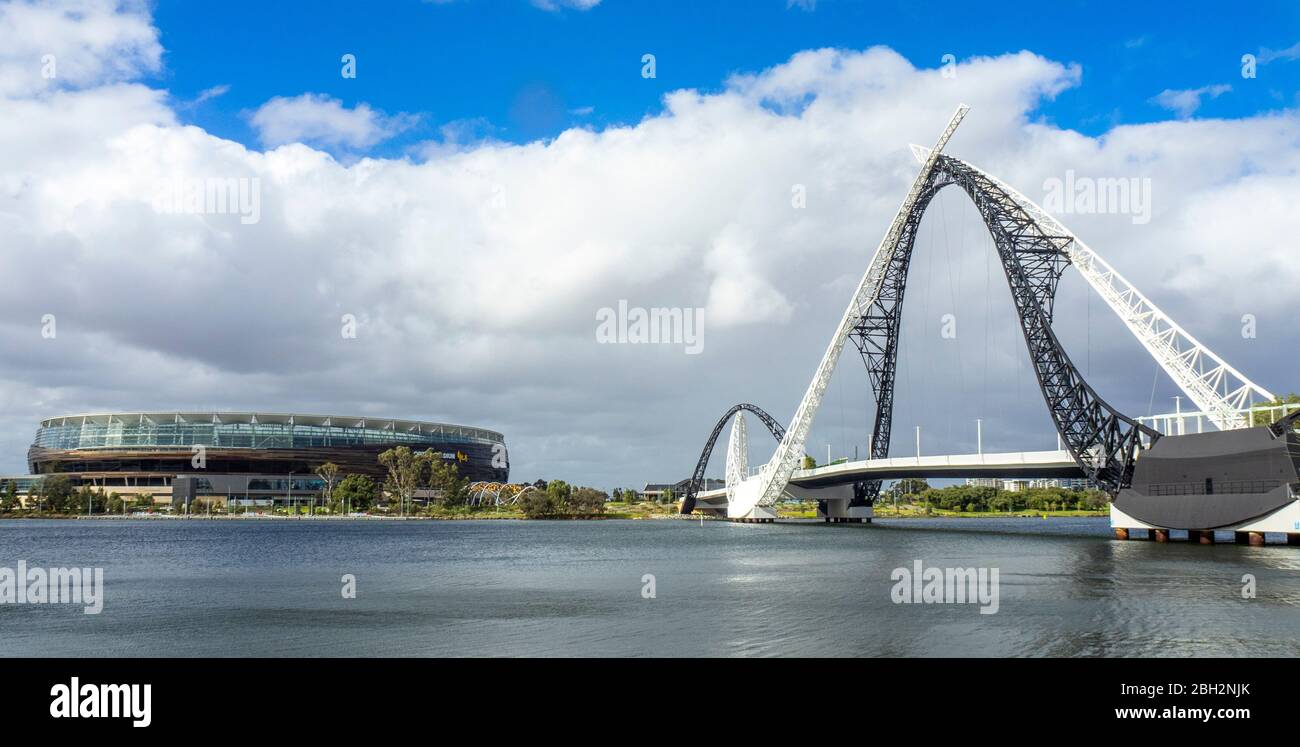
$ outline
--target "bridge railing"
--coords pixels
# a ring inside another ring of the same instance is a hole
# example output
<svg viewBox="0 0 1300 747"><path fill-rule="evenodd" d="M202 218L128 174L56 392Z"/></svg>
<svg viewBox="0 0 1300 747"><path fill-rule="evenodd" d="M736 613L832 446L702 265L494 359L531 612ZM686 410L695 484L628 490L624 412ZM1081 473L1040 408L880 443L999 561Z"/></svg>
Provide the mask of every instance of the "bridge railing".
<svg viewBox="0 0 1300 747"><path fill-rule="evenodd" d="M1183 435L1215 431L1219 431L1209 413L1201 411L1180 411L1172 413L1134 417L1138 422L1148 426L1166 435ZM1300 410L1300 403L1287 403L1278 405L1258 406L1236 410L1237 414L1252 425L1264 425L1273 422L1290 413Z"/></svg>

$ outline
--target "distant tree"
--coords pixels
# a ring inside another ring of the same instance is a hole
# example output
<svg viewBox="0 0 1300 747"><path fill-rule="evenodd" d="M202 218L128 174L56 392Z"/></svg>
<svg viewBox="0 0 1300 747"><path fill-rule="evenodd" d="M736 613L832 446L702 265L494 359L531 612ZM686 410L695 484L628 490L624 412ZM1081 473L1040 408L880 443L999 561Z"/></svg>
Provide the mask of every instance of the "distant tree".
<svg viewBox="0 0 1300 747"><path fill-rule="evenodd" d="M42 509L57 513L77 510L72 506L75 493L68 476L56 474L46 476L39 482L38 499Z"/></svg>
<svg viewBox="0 0 1300 747"><path fill-rule="evenodd" d="M665 504L670 504L674 502L675 496L674 492L672 488L666 488L663 492L661 502Z"/></svg>
<svg viewBox="0 0 1300 747"><path fill-rule="evenodd" d="M896 482L895 486L900 496L919 495L930 489L927 481L922 478L904 478Z"/></svg>
<svg viewBox="0 0 1300 747"><path fill-rule="evenodd" d="M335 489L334 495L341 505L351 510L362 511L367 510L371 505L378 491L377 486L372 478L366 475L356 474L350 474L343 478Z"/></svg>
<svg viewBox="0 0 1300 747"><path fill-rule="evenodd" d="M399 512L404 512L415 492L420 486L427 471L431 456L430 452L414 453L408 446L398 446L378 454L378 462L388 469L388 477L385 486L388 491L397 497L399 504Z"/></svg>
<svg viewBox="0 0 1300 747"><path fill-rule="evenodd" d="M71 512L80 512L101 513L106 510L106 497L102 489L84 486L76 491L67 508Z"/></svg>
<svg viewBox="0 0 1300 747"><path fill-rule="evenodd" d="M992 487L978 486L952 486L944 488L927 488L916 496L924 505L945 510L974 512L993 511L1006 511L1017 510L1016 500L1019 495ZM1061 491L1057 488L1054 492L1048 491L1055 499Z"/></svg>
<svg viewBox="0 0 1300 747"><path fill-rule="evenodd" d="M583 515L604 514L605 504L609 497L605 492L586 487L580 487L573 491L569 500L569 507L572 513Z"/></svg>
<svg viewBox="0 0 1300 747"><path fill-rule="evenodd" d="M1090 489L1082 492L1081 507L1090 510L1096 510L1105 509L1109 503L1109 498L1105 492L1095 489Z"/></svg>
<svg viewBox="0 0 1300 747"><path fill-rule="evenodd" d="M802 461L802 469L814 469L817 465L815 458L810 455L805 454Z"/></svg>
<svg viewBox="0 0 1300 747"><path fill-rule="evenodd" d="M531 490L520 495L519 506L527 518L552 518L560 515L565 511L565 506L558 493L550 490L548 485L548 490Z"/></svg>
<svg viewBox="0 0 1300 747"><path fill-rule="evenodd" d="M546 492L554 497L557 501L559 505L563 507L567 505L572 492L572 487L566 482L562 480L551 480L546 487Z"/></svg>
<svg viewBox="0 0 1300 747"><path fill-rule="evenodd" d="M428 487L441 493L440 503L447 506L462 506L468 502L469 494L469 479L460 477L457 464L440 459L434 459L429 472Z"/></svg>
<svg viewBox="0 0 1300 747"><path fill-rule="evenodd" d="M0 512L9 513L17 511L21 506L18 496L16 481L10 479L7 483L3 494L0 494Z"/></svg>
<svg viewBox="0 0 1300 747"><path fill-rule="evenodd" d="M325 504L333 509L333 493L339 479L340 469L338 465L331 462L326 462L317 466L314 471L314 474L321 478L324 483L324 487L322 493Z"/></svg>
<svg viewBox="0 0 1300 747"><path fill-rule="evenodd" d="M629 503L635 503L639 502L640 498L639 492L632 488L628 488L623 491L624 499Z"/></svg>
<svg viewBox="0 0 1300 747"><path fill-rule="evenodd" d="M1039 511L1050 511L1057 510L1058 505L1063 502L1061 494L1057 491L1050 489L1032 489L1024 491L1026 507L1032 510Z"/></svg>

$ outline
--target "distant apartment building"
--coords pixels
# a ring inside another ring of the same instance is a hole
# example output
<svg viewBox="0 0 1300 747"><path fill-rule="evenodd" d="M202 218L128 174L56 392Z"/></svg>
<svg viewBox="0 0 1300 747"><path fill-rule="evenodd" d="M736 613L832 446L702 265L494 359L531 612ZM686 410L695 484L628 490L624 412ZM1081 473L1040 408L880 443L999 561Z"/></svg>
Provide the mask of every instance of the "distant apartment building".
<svg viewBox="0 0 1300 747"><path fill-rule="evenodd" d="M992 478L966 478L965 485L969 487L988 487L997 488L1009 492L1020 492L1031 489L1054 488L1079 491L1097 488L1095 481L1084 478L1007 479Z"/></svg>
<svg viewBox="0 0 1300 747"><path fill-rule="evenodd" d="M669 490L674 500L679 500L684 497L689 488L690 478L673 483L647 483L640 492L639 497L643 500L662 501ZM705 491L719 489L725 487L725 481L720 479L707 478L701 482L700 491Z"/></svg>

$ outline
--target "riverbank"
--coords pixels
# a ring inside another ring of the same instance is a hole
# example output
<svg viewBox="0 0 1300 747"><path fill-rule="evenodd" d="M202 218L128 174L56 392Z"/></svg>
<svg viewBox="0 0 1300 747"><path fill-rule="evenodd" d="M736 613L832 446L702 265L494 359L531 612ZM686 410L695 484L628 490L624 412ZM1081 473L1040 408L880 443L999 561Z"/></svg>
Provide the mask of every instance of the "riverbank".
<svg viewBox="0 0 1300 747"><path fill-rule="evenodd" d="M1109 510L1071 510L1037 511L1030 510L1003 512L987 511L962 512L939 509L926 509L914 506L896 507L877 505L873 512L874 518L897 518L916 519L939 518L986 518L995 519L1020 518L1109 517ZM779 518L791 518L808 519L817 518L815 508L802 509L778 507L777 514Z"/></svg>
<svg viewBox="0 0 1300 747"><path fill-rule="evenodd" d="M497 520L594 521L613 519L632 520L649 519L700 518L696 517L680 517L677 506L670 504L609 502L604 513L588 514L560 514L547 516L529 517L517 506L480 508L462 507L436 507L417 514L403 515L359 513L336 515L320 512L313 514L256 512L175 514L167 512L156 512L75 514L29 511L10 513L0 513L0 519L147 520L197 521L216 520L255 521L401 521L430 520L434 521Z"/></svg>
<svg viewBox="0 0 1300 747"><path fill-rule="evenodd" d="M721 517L679 514L675 504L609 502L602 514L567 514L539 517L529 517L516 507L474 509L464 508L436 508L431 511L415 515L362 514L336 515L325 514L233 513L178 515L167 513L95 514L67 514L43 512L27 512L0 514L0 519L158 520L315 521L407 521L422 520L445 521L482 520L594 521L605 520L717 520ZM1101 517L1110 516L1107 510L1014 511L1010 512L961 512L914 506L878 506L874 510L874 518L971 518L975 519ZM816 508L810 505L782 505L777 508L778 519L817 519Z"/></svg>

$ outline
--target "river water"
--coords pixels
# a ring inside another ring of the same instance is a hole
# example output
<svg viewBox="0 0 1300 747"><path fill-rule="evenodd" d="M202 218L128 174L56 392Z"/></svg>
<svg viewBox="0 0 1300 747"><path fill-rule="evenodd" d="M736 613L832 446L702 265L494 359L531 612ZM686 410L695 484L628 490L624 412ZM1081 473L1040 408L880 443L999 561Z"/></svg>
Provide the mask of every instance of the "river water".
<svg viewBox="0 0 1300 747"><path fill-rule="evenodd" d="M87 616L80 605L0 604L0 655L41 656L1099 656L1300 656L1300 548L1113 541L1105 518L877 520L873 525L827 525L819 522L754 525L673 520L524 522L520 521L0 521L0 567L103 567L105 588L103 612ZM894 603L892 572L922 567L998 569L997 613L980 614L981 604ZM343 598L344 574L355 576L356 598ZM1254 599L1241 596L1246 575L1254 576Z"/></svg>

